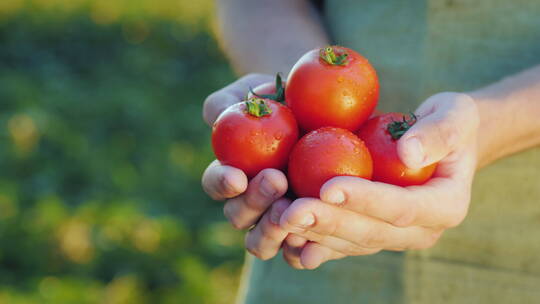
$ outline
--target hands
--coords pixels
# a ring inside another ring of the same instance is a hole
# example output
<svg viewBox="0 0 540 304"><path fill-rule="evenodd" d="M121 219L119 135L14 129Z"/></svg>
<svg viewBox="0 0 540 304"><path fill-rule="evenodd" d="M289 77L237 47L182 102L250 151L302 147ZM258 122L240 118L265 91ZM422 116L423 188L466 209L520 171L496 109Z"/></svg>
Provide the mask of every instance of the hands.
<svg viewBox="0 0 540 304"><path fill-rule="evenodd" d="M301 198L294 201L288 207L276 208L274 218L281 211L279 226L282 230L281 235L276 225L265 224L265 218L261 222L261 228L247 242L248 249L260 256L266 256L276 252L279 248L275 240L284 236L284 232L290 232L284 252L285 259L294 267L312 269L327 261L347 256L372 254L384 250L399 250L428 248L434 245L446 229L459 225L465 217L468 209L472 181L476 167L476 136L479 118L475 103L468 95L455 93L441 93L431 97L423 103L417 111L420 120L398 141L398 153L402 161L410 168L420 168L438 161L439 165L432 179L423 185L404 188L352 177L337 177L327 182L321 189L320 198ZM284 201L283 206L289 203Z"/></svg>
<svg viewBox="0 0 540 304"><path fill-rule="evenodd" d="M275 223L279 223L279 216L290 203L287 199L280 199L288 189L286 176L280 171L275 169L266 169L262 171L249 182L246 176L241 170L228 166L221 165L217 159L208 166L203 175L202 182L203 189L215 200L226 200L224 207L224 214L236 229L246 229L259 222L257 226L246 235L246 247L260 249L260 251L254 252L259 258L266 259L273 257L279 250L283 241L288 233L281 229L269 220L273 218ZM274 76L259 74L249 74L226 87L210 95L204 103L203 116L204 120L211 126L221 112L229 106L242 100L250 87L254 88L263 83L274 83ZM265 243L259 245L259 240ZM258 245L254 246L255 241Z"/></svg>
<svg viewBox="0 0 540 304"><path fill-rule="evenodd" d="M468 209L472 181L476 167L476 136L479 120L475 103L468 95L456 93L441 93L428 98L416 112L420 120L398 141L398 153L402 161L410 168L420 168L438 161L439 165L432 179L423 185L404 188L352 177L337 177L327 182L321 189L320 198L301 198L292 202L283 196L287 190L287 179L283 173L274 169L263 170L249 182L242 171L232 167L220 165L217 160L211 163L203 175L203 188L215 200L227 199L224 208L224 214L236 229L245 229L257 224L246 236L246 249L261 259L272 258L282 247L285 260L293 267L312 269L327 261L348 256L373 254L383 250L399 250L428 248L434 245L446 229L457 226L464 218ZM272 80L271 75L249 75L207 97L204 107L204 119L210 125L226 107L241 100L247 89Z"/></svg>

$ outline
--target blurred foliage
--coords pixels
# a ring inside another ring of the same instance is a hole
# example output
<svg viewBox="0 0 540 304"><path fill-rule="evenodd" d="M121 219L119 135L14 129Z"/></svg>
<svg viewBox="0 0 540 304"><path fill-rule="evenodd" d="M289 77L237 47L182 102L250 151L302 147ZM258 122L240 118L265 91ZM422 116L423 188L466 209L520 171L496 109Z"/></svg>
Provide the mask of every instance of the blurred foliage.
<svg viewBox="0 0 540 304"><path fill-rule="evenodd" d="M1 0L0 8L0 304L37 303L131 303L231 303L236 290L243 254L241 233L235 232L224 222L220 204L209 200L200 188L200 177L212 154L209 144L209 129L201 120L201 104L207 94L231 81L234 77L211 35L212 3L207 0Z"/></svg>

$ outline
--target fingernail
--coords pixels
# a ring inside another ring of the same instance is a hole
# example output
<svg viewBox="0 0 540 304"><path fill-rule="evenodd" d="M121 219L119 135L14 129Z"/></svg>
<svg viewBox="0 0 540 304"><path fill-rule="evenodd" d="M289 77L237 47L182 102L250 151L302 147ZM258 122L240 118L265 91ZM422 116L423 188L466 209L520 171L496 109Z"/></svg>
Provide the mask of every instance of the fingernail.
<svg viewBox="0 0 540 304"><path fill-rule="evenodd" d="M340 190L336 190L332 191L327 195L326 200L327 202L335 204L340 204L344 203L345 199L345 197L344 193Z"/></svg>
<svg viewBox="0 0 540 304"><path fill-rule="evenodd" d="M276 192L273 185L264 177L263 177L260 182L259 190L262 195L269 198L273 198L275 196Z"/></svg>
<svg viewBox="0 0 540 304"><path fill-rule="evenodd" d="M423 147L420 141L416 136L411 136L413 137L408 138L406 142L406 146L408 147L408 152L409 150L408 157L409 163L415 167L421 167L425 160L425 155Z"/></svg>
<svg viewBox="0 0 540 304"><path fill-rule="evenodd" d="M315 220L314 216L311 214L309 214L301 221L300 226L302 227L306 227L310 226L314 224Z"/></svg>

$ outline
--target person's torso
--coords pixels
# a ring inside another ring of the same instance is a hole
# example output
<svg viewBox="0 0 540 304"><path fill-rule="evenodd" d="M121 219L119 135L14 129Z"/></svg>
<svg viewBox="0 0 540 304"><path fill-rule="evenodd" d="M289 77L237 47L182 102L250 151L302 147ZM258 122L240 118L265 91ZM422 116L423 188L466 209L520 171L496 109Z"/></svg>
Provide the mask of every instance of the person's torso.
<svg viewBox="0 0 540 304"><path fill-rule="evenodd" d="M326 264L316 271L293 271L278 257L268 262L256 261L253 266L246 303L506 303L540 303L540 243L537 238L540 231L540 148L534 148L501 160L478 172L473 187L472 200L469 213L463 224L446 232L434 248L405 254L383 253L368 257L352 257ZM529 67L540 64L540 0L362 0L327 0L324 5L324 18L335 43L357 50L367 58L377 70L381 85L380 110L411 112L430 95L443 91L468 91L484 86Z"/></svg>

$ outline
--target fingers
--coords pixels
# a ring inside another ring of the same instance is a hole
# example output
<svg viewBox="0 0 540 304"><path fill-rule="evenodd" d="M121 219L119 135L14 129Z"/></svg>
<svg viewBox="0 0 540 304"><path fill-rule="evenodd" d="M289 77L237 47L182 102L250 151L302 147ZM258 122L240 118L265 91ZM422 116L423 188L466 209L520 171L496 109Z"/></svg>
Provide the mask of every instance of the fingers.
<svg viewBox="0 0 540 304"><path fill-rule="evenodd" d="M224 207L224 213L234 227L238 229L245 229L253 225L269 207L275 200L281 197L286 193L288 185L286 177L281 171L274 169L264 169L250 181L245 193L227 201Z"/></svg>
<svg viewBox="0 0 540 304"><path fill-rule="evenodd" d="M427 99L417 112L420 118L399 140L397 146L398 154L403 163L408 167L414 169L418 169L439 161L458 149L472 136L476 129L479 122L476 106L472 98L465 94L453 93L443 93L437 94Z"/></svg>
<svg viewBox="0 0 540 304"><path fill-rule="evenodd" d="M331 260L341 259L347 256L339 252L333 250L318 243L314 242L308 242L302 250L301 253L300 260L303 267L307 269L314 269L318 268L321 264Z"/></svg>
<svg viewBox="0 0 540 304"><path fill-rule="evenodd" d="M290 200L283 198L274 202L270 210L266 212L254 228L246 234L245 242L246 248L249 252L260 259L265 260L272 258L277 254L289 232L284 231L279 225L272 222L271 217L274 216L278 216L278 220L281 214L290 204Z"/></svg>
<svg viewBox="0 0 540 304"><path fill-rule="evenodd" d="M218 91L213 93L207 97L203 105L203 119L209 126L213 125L215 121L222 112L230 106L241 101L242 97L237 96L227 92L222 91Z"/></svg>
<svg viewBox="0 0 540 304"><path fill-rule="evenodd" d="M307 243L307 239L297 235L293 234L288 234L283 244L282 251L284 260L292 267L296 269L305 269L301 261L301 256L302 250L306 243Z"/></svg>
<svg viewBox="0 0 540 304"><path fill-rule="evenodd" d="M227 86L209 95L205 101L203 107L203 118L207 124L211 126L217 118L221 112L231 105L239 102L246 96L250 88L266 82L272 81L273 77L269 75L261 74L248 74Z"/></svg>
<svg viewBox="0 0 540 304"><path fill-rule="evenodd" d="M283 257L290 266L296 269L315 269L325 262L346 257L346 255L323 245L313 242L309 242L304 238L295 234L289 234L286 238L283 247Z"/></svg>
<svg viewBox="0 0 540 304"><path fill-rule="evenodd" d="M307 232L312 232L322 236L330 236L353 243L354 246L345 249L336 247L329 242L325 243L325 239L313 239L319 243L348 255L363 254L370 254L363 249L406 248L413 249L431 247L435 242L433 230L417 226L402 228L396 227L388 223L381 221L334 206L324 203L319 200L311 198L302 198L293 202L281 216L280 225L286 231L307 237ZM308 235L308 239L312 240L314 237Z"/></svg>
<svg viewBox="0 0 540 304"><path fill-rule="evenodd" d="M354 212L376 218L398 227L407 227L415 225L443 228L453 227L461 222L467 211L468 202L467 193L460 191L461 187L453 186L454 181L449 179L435 178L421 186L413 186L405 188L383 183L373 182L360 178L343 176L333 178L324 184L320 193L321 201L336 205ZM452 192L447 189L458 189ZM439 199L444 197L444 202Z"/></svg>
<svg viewBox="0 0 540 304"><path fill-rule="evenodd" d="M207 194L215 200L221 200L234 197L242 193L246 190L248 183L247 176L240 170L233 167L221 165L218 160L214 160L207 168L203 174L202 181L202 187Z"/></svg>

